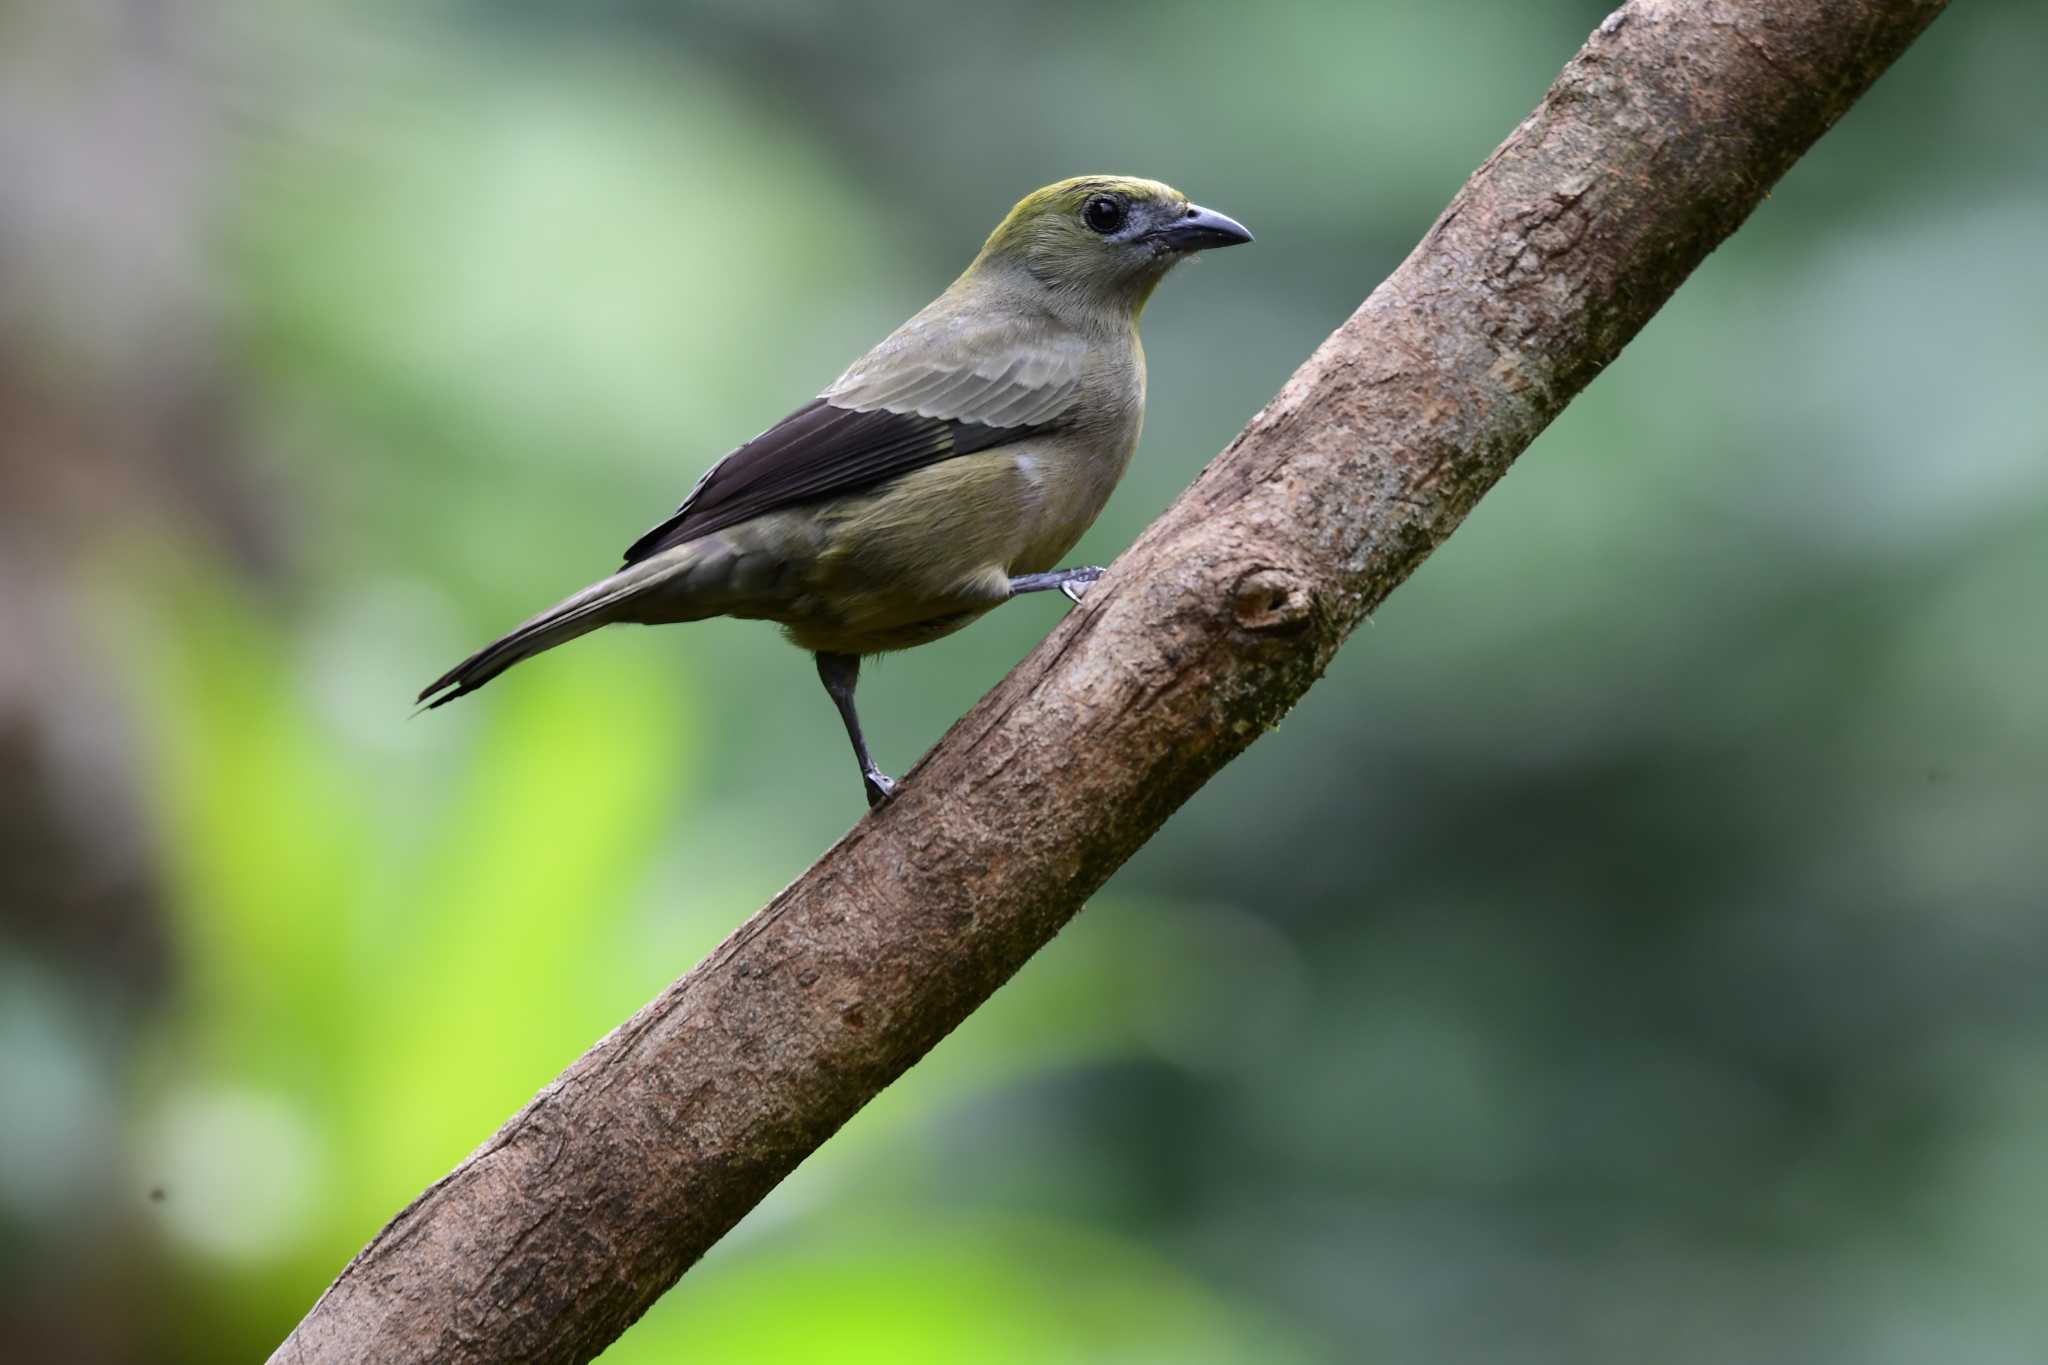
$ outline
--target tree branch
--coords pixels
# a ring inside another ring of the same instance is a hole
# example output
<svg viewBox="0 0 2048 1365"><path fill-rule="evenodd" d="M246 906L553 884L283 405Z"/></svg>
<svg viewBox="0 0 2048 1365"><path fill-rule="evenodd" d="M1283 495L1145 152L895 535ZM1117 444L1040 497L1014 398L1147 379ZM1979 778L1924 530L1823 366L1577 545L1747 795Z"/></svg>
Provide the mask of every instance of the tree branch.
<svg viewBox="0 0 2048 1365"><path fill-rule="evenodd" d="M1942 9L1945 0L1635 0L1603 22L1536 109L1469 180L1408 259L1317 352L1047 639L913 770L896 800L868 818L699 965L571 1066L467 1160L398 1215L349 1265L273 1358L276 1362L584 1362L600 1352L797 1164L1007 980L1180 804L1299 700L1352 629L1452 531L1513 460Z"/></svg>

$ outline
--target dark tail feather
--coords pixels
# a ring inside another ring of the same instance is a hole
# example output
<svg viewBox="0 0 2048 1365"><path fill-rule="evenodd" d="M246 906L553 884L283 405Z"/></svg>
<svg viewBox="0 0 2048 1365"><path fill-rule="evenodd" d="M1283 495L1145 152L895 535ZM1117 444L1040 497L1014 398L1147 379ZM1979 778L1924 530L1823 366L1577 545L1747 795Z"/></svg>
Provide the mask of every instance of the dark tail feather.
<svg viewBox="0 0 2048 1365"><path fill-rule="evenodd" d="M422 690L417 699L430 710L477 690L515 664L618 619L615 609L658 575L651 574L643 564L594 584L518 627L510 633L468 657Z"/></svg>

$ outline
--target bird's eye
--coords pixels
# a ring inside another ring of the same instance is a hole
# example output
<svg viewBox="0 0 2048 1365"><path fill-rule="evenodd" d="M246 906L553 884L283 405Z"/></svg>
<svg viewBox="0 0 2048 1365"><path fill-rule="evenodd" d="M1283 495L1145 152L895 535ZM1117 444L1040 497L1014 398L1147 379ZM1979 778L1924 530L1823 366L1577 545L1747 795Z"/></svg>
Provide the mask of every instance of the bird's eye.
<svg viewBox="0 0 2048 1365"><path fill-rule="evenodd" d="M1116 196L1102 195L1090 199L1084 207L1083 220L1089 228L1103 235L1113 234L1125 224L1128 214L1126 204Z"/></svg>

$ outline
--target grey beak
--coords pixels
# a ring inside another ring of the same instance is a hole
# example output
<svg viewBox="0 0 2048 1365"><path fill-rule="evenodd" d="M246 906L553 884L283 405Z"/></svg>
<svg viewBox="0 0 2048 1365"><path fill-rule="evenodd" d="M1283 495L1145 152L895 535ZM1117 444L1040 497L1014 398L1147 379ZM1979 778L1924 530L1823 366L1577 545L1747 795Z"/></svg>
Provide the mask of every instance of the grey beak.
<svg viewBox="0 0 2048 1365"><path fill-rule="evenodd" d="M1179 217L1154 230L1152 235L1177 250L1191 252L1248 243L1254 240L1252 234L1238 222L1223 214L1191 204Z"/></svg>

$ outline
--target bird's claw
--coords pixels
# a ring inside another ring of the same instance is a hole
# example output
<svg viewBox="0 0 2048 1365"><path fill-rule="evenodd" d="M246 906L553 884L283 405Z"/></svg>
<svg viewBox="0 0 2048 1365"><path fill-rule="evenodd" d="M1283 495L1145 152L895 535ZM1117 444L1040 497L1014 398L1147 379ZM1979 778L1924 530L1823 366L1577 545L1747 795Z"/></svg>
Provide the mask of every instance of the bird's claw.
<svg viewBox="0 0 2048 1365"><path fill-rule="evenodd" d="M1087 591L1102 575L1104 570L1099 567L1078 571L1060 586L1060 590L1071 602L1079 604Z"/></svg>
<svg viewBox="0 0 2048 1365"><path fill-rule="evenodd" d="M897 790L897 785L894 780L878 771L870 771L863 774L864 785L868 802L871 809L879 807L891 798Z"/></svg>

